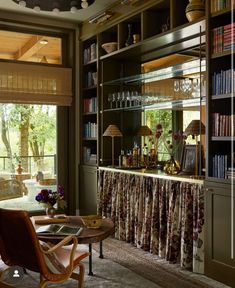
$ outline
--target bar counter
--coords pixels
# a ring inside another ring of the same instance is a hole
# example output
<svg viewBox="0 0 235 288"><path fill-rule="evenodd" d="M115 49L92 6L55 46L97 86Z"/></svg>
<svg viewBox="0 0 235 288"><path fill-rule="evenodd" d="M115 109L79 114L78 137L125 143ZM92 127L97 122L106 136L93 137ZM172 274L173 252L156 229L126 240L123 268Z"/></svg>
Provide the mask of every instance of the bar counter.
<svg viewBox="0 0 235 288"><path fill-rule="evenodd" d="M131 243L137 247L150 252L173 263L180 263L181 267L187 268L197 273L204 273L204 197L203 180L189 178L189 176L171 176L152 170L127 170L105 167L99 167L99 180L97 200L98 204L98 213L103 216L112 218L115 225L115 238Z"/></svg>

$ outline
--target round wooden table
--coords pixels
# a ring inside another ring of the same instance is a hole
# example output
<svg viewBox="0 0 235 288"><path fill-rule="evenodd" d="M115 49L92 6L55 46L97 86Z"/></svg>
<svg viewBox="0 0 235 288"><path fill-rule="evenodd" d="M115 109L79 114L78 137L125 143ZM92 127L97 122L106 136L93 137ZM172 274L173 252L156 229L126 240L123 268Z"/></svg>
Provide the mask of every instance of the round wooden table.
<svg viewBox="0 0 235 288"><path fill-rule="evenodd" d="M88 275L93 275L92 268L92 243L100 242L100 253L99 258L103 258L102 241L114 233L114 225L111 219L102 219L102 223L101 227L97 229L85 227L82 221L80 216L67 216L66 218L68 221L64 223L56 223L56 224L69 226L74 227L83 227L82 233L77 236L78 244L89 244L89 271ZM58 243L61 240L67 236L54 234L50 235L46 235L38 234L39 240L46 242ZM45 219L45 216L33 216L32 221L36 229L43 224L35 224L35 221ZM48 225L50 220L49 218L44 224Z"/></svg>

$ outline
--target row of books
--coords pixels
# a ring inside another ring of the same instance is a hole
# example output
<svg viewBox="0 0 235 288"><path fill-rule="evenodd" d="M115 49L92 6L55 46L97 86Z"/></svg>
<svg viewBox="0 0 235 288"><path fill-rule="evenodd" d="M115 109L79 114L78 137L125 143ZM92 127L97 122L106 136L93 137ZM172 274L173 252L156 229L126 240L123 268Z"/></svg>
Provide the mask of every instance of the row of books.
<svg viewBox="0 0 235 288"><path fill-rule="evenodd" d="M231 7L231 0L211 0L211 13L214 13L230 7Z"/></svg>
<svg viewBox="0 0 235 288"><path fill-rule="evenodd" d="M213 124L212 125L212 136L234 136L235 134L235 115L222 115L219 113L212 113Z"/></svg>
<svg viewBox="0 0 235 288"><path fill-rule="evenodd" d="M227 70L222 70L219 72L214 72L213 76L212 77L212 93L213 95L230 94L232 91L232 83L234 88L235 86L235 72L233 69L229 69Z"/></svg>
<svg viewBox="0 0 235 288"><path fill-rule="evenodd" d="M85 124L84 125L84 137L89 138L93 138L97 137L97 125L98 124L89 122Z"/></svg>
<svg viewBox="0 0 235 288"><path fill-rule="evenodd" d="M233 31L235 27L235 23L231 23L224 26L221 26L213 29L212 31L213 35L212 48L212 53L216 53L215 54L230 50L234 48L235 48L235 34L231 32Z"/></svg>
<svg viewBox="0 0 235 288"><path fill-rule="evenodd" d="M212 176L212 177L225 179L227 177L226 174L226 173L228 169L228 162L229 164L228 157L229 159L228 155L214 155L213 158Z"/></svg>
<svg viewBox="0 0 235 288"><path fill-rule="evenodd" d="M91 152L91 148L89 147L84 146L83 149L83 159L85 163L96 164L97 162L97 156L96 154L92 154Z"/></svg>
<svg viewBox="0 0 235 288"><path fill-rule="evenodd" d="M97 110L97 97L91 97L93 98L88 98L83 100L83 110L85 113L88 112L96 112Z"/></svg>
<svg viewBox="0 0 235 288"><path fill-rule="evenodd" d="M84 49L83 54L83 60L84 64L86 64L93 60L97 59L97 43L92 43L88 48Z"/></svg>
<svg viewBox="0 0 235 288"><path fill-rule="evenodd" d="M97 84L97 72L90 71L88 72L84 75L84 86L87 87L91 87Z"/></svg>

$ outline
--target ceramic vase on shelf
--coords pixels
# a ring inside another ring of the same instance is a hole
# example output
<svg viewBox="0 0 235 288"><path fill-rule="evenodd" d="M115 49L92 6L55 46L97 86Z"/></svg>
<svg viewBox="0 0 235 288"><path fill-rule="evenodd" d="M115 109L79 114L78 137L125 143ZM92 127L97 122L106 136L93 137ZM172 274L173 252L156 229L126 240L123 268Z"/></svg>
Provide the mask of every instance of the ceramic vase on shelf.
<svg viewBox="0 0 235 288"><path fill-rule="evenodd" d="M169 175L177 175L180 171L180 165L178 161L173 158L175 157L171 156L171 158L167 161L166 162L164 166L164 172Z"/></svg>
<svg viewBox="0 0 235 288"><path fill-rule="evenodd" d="M56 209L52 206L47 206L49 207L46 207L45 211L48 218L54 218L54 217L56 213Z"/></svg>
<svg viewBox="0 0 235 288"><path fill-rule="evenodd" d="M132 28L132 26L133 25L129 24L126 26L128 27L128 31L127 38L125 44L125 46L128 46L133 44Z"/></svg>
<svg viewBox="0 0 235 288"><path fill-rule="evenodd" d="M189 0L189 4L186 7L186 11L185 9L186 15L186 16L189 22L193 21L205 15L205 1L203 0Z"/></svg>

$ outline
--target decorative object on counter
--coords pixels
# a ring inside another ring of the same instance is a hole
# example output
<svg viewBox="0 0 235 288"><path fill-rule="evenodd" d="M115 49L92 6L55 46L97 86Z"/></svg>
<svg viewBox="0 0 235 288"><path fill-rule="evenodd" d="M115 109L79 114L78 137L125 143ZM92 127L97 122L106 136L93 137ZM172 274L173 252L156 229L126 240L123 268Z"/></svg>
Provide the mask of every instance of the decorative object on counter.
<svg viewBox="0 0 235 288"><path fill-rule="evenodd" d="M140 34L133 34L133 44L140 42Z"/></svg>
<svg viewBox="0 0 235 288"><path fill-rule="evenodd" d="M185 130L186 135L192 135L192 138L195 139L196 143L196 163L198 163L198 165L195 165L195 175L201 175L202 169L202 147L200 142L198 142L198 136L201 135L205 135L205 125L200 121L202 120L192 120ZM198 158L199 156L199 160Z"/></svg>
<svg viewBox="0 0 235 288"><path fill-rule="evenodd" d="M112 167L114 167L114 137L121 137L122 135L121 131L119 129L116 125L109 125L103 134L103 136L108 136L112 138Z"/></svg>
<svg viewBox="0 0 235 288"><path fill-rule="evenodd" d="M132 27L131 23L130 25L129 23L127 26L128 29L126 43L125 41L125 46L129 46L133 44L132 28Z"/></svg>
<svg viewBox="0 0 235 288"><path fill-rule="evenodd" d="M64 209L66 206L66 202L64 199L64 189L62 186L58 186L58 187L57 191L53 191L49 189L43 189L39 192L35 198L40 204L44 205L46 212L46 213L49 218L53 218L55 214L55 208L53 207L57 202L58 208Z"/></svg>
<svg viewBox="0 0 235 288"><path fill-rule="evenodd" d="M42 180L43 180L44 176L42 172L40 171L38 171L36 175L36 181L38 182Z"/></svg>
<svg viewBox="0 0 235 288"><path fill-rule="evenodd" d="M18 174L22 174L23 170L21 163L20 161L18 164L18 166L16 170Z"/></svg>
<svg viewBox="0 0 235 288"><path fill-rule="evenodd" d="M191 22L205 15L205 5L204 0L189 0L189 4L186 7L186 11L185 9L186 15L186 16L189 22Z"/></svg>
<svg viewBox="0 0 235 288"><path fill-rule="evenodd" d="M175 159L176 155L182 155L183 151L185 145L185 141L187 138L187 136L181 131L175 132L175 133L171 130L168 131L168 132L171 136L172 140L170 140L164 141L164 142L169 154L170 154L170 159L165 163L164 168L164 172L171 175L175 175L179 173L181 169L179 161ZM180 158L182 158L182 156L181 157L177 156Z"/></svg>
<svg viewBox="0 0 235 288"><path fill-rule="evenodd" d="M117 42L109 42L108 43L104 43L100 46L108 53L111 53L117 50Z"/></svg>
<svg viewBox="0 0 235 288"><path fill-rule="evenodd" d="M84 225L88 228L99 229L102 224L102 216L96 215L89 215L87 216L81 216L82 221Z"/></svg>
<svg viewBox="0 0 235 288"><path fill-rule="evenodd" d="M183 153L182 161L181 166L181 172L182 174L193 175L193 174L196 175L197 171L196 173L197 169L196 166L198 166L198 162L197 161L198 158L197 154L197 150L196 145L185 145Z"/></svg>
<svg viewBox="0 0 235 288"><path fill-rule="evenodd" d="M56 211L55 207L51 206L49 206L45 208L45 211L48 218L54 218L55 214L56 216Z"/></svg>
<svg viewBox="0 0 235 288"><path fill-rule="evenodd" d="M169 175L177 175L180 171L180 163L176 160L175 160L173 155L171 155L171 158L167 161L166 162L164 166L164 172Z"/></svg>

